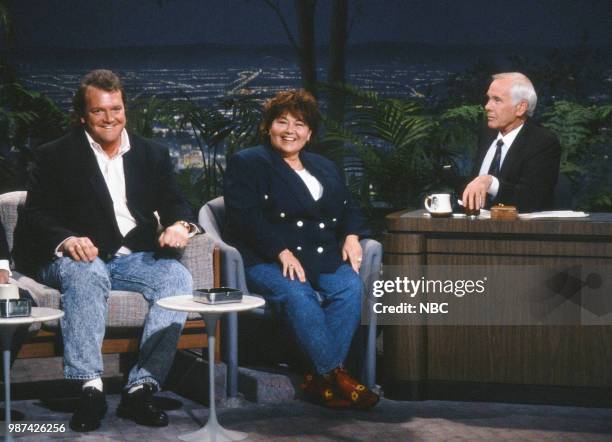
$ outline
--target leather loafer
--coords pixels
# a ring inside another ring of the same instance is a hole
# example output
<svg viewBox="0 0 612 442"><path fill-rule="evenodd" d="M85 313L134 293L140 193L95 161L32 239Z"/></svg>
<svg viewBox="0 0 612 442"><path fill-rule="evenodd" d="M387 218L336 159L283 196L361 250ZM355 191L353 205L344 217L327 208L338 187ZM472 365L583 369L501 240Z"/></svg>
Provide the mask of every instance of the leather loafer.
<svg viewBox="0 0 612 442"><path fill-rule="evenodd" d="M101 420L107 412L107 405L104 393L93 387L88 387L82 390L77 408L70 420L69 425L72 430L78 432L86 432L95 430L99 428Z"/></svg>
<svg viewBox="0 0 612 442"><path fill-rule="evenodd" d="M154 387L148 383L143 383L143 387L129 394L124 389L121 400L117 410L117 416L132 420L138 424L153 427L163 427L168 425L168 418L165 412L163 411L153 403L153 399Z"/></svg>

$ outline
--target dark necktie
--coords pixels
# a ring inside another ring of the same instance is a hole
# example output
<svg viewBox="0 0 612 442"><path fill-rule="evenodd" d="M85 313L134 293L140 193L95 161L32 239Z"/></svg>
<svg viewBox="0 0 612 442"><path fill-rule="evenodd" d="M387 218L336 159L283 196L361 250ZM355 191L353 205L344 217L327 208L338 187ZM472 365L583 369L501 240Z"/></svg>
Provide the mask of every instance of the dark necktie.
<svg viewBox="0 0 612 442"><path fill-rule="evenodd" d="M496 150L492 161L488 171L488 174L493 176L498 177L501 166L501 155L502 147L504 144L503 140L499 139L496 144Z"/></svg>

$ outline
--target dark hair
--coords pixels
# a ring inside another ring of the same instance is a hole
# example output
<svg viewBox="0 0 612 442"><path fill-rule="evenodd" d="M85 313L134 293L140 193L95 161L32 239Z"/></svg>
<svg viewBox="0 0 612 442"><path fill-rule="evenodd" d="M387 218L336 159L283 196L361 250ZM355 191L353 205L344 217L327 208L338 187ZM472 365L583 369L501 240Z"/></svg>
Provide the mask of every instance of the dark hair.
<svg viewBox="0 0 612 442"><path fill-rule="evenodd" d="M89 86L109 92L120 91L125 105L126 97L122 82L116 74L109 70L102 69L98 69L90 72L83 77L79 86L73 98L73 108L75 120L78 120L85 115L85 109L86 103L85 96L86 90Z"/></svg>
<svg viewBox="0 0 612 442"><path fill-rule="evenodd" d="M304 121L312 132L312 138L316 140L316 136L320 122L321 116L317 102L313 95L303 89L295 90L280 91L275 96L264 103L263 110L263 119L260 126L260 133L263 139L267 139L269 130L274 120L285 113L290 113L295 117Z"/></svg>

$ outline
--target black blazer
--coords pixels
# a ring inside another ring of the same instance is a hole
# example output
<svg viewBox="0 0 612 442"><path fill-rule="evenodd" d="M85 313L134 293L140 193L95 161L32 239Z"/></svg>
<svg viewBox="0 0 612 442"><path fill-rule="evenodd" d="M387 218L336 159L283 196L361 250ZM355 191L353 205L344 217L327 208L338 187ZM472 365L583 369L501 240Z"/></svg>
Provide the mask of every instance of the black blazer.
<svg viewBox="0 0 612 442"><path fill-rule="evenodd" d="M99 250L99 257L104 260L110 260L123 244L133 251L151 251L157 249L157 221L153 212L158 211L161 223L165 227L179 220L194 221L192 210L180 193L167 149L135 135L129 134L131 148L123 157L128 209L138 225L123 238L117 225L110 195L94 154L82 129L78 129L61 138L38 148L29 182L26 203L18 223L13 254L18 269L27 273L34 273L40 265L52 261L56 247L69 236L87 236Z"/></svg>
<svg viewBox="0 0 612 442"><path fill-rule="evenodd" d="M292 251L302 264L309 281L316 284L319 273L334 272L342 263L340 250L346 236L353 233L362 237L371 235L361 211L351 203L349 192L333 162L319 155L304 151L299 154L305 168L320 181L324 189L322 197L315 202L303 181L270 145L248 148L233 155L228 164L224 179L224 193L226 209L227 225L224 237L240 251L246 267L262 263L278 262L278 254L286 248Z"/></svg>
<svg viewBox="0 0 612 442"><path fill-rule="evenodd" d="M530 212L551 209L553 204L554 192L559 173L561 149L558 139L552 132L531 122L527 121L517 135L504 160L498 178L500 184L498 192L492 203L494 205L500 203L507 205L515 205L519 212ZM487 151L498 134L497 130L486 128L482 133L479 139L479 148L477 157L474 163L473 176L478 176L483 161Z"/></svg>

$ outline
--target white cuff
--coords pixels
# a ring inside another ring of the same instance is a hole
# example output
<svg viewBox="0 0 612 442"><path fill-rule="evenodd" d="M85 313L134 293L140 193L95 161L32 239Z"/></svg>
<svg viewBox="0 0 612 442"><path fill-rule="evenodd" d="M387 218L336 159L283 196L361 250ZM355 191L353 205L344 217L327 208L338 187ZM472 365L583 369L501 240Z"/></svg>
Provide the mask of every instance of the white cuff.
<svg viewBox="0 0 612 442"><path fill-rule="evenodd" d="M70 236L62 241L55 249L54 253L56 257L60 258L63 257L63 252L60 252L59 250L66 241L71 238L74 238L74 236Z"/></svg>
<svg viewBox="0 0 612 442"><path fill-rule="evenodd" d="M0 262L0 270L7 270L9 274L9 276L12 276L12 273L10 269L9 260L3 259L1 259Z"/></svg>
<svg viewBox="0 0 612 442"><path fill-rule="evenodd" d="M493 197L495 197L497 194L499 190L499 180L494 176L492 176L492 181L487 192L487 193Z"/></svg>
<svg viewBox="0 0 612 442"><path fill-rule="evenodd" d="M189 224L192 228L190 230L188 234L188 238L191 238L200 233L201 233L199 226L193 223L189 223Z"/></svg>

